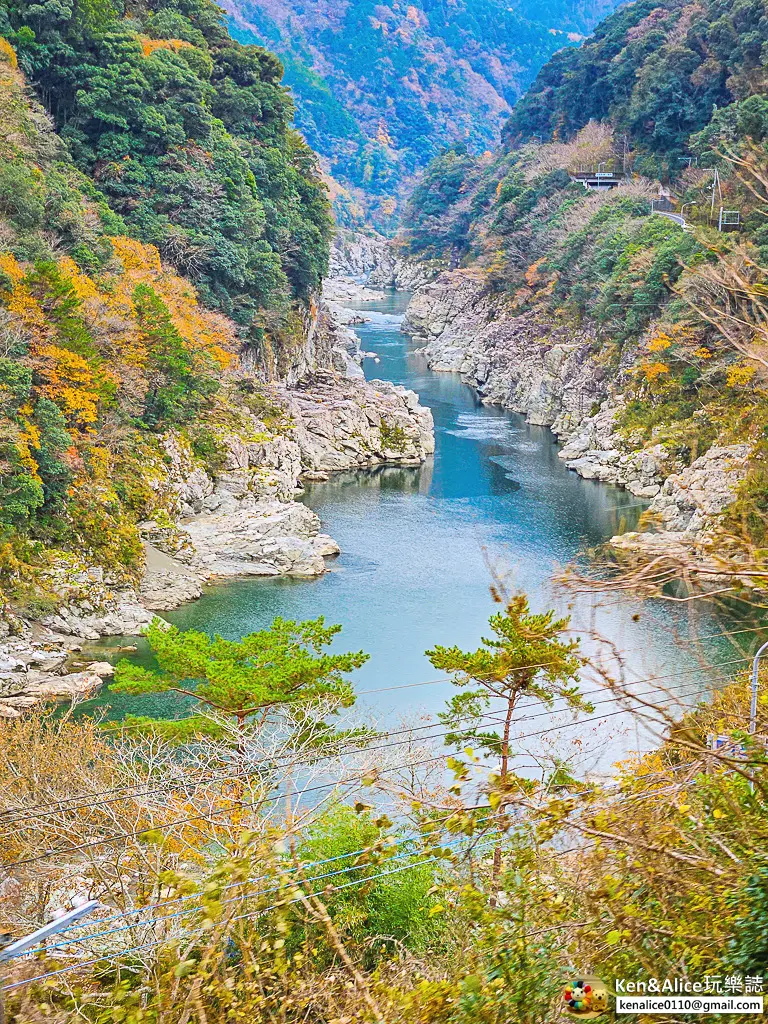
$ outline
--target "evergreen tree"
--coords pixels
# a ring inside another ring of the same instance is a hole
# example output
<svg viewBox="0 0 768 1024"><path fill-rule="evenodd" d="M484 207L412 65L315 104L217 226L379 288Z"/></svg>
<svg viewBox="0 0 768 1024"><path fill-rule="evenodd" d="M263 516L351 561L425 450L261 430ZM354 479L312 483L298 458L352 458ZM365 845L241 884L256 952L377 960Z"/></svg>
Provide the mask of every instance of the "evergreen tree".
<svg viewBox="0 0 768 1024"><path fill-rule="evenodd" d="M342 628L338 625L326 626L323 617L298 623L277 617L269 628L249 634L237 642L191 630L183 631L156 618L147 631L147 639L158 664L158 670L152 670L123 660L116 669L112 691L134 694L173 692L193 698L198 708L198 712L180 722L146 719L138 720L167 736L181 738L201 733L225 733L215 722L216 715L234 721L238 731L238 744L242 752L248 720L252 720L261 728L275 721L286 708L299 709L315 704L320 698L334 698L342 708L351 706L355 699L352 687L345 675L367 662L368 655L363 652L331 653L325 651Z"/></svg>
<svg viewBox="0 0 768 1024"><path fill-rule="evenodd" d="M579 641L564 639L570 621L568 617L556 618L553 609L542 613L531 613L527 596L517 594L508 601L504 610L490 617L489 623L494 636L482 639L482 646L473 652L465 652L456 647L437 646L426 653L434 667L452 674L454 683L462 691L452 697L440 719L449 729L445 743L461 747L470 746L488 756L499 759L499 789L502 795L508 791L515 752L512 747L512 729L516 710L521 696L532 697L551 707L556 699L561 699L573 710L587 708L574 684L584 659L579 653ZM501 863L501 848L497 846L494 857L494 875L498 876ZM488 720L490 716L501 719L501 728Z"/></svg>

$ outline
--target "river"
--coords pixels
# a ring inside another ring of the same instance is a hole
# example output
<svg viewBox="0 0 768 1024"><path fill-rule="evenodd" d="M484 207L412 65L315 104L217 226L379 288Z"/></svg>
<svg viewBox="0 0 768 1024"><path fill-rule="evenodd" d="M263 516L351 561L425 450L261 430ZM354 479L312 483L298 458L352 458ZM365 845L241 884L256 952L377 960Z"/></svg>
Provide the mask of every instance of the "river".
<svg viewBox="0 0 768 1024"><path fill-rule="evenodd" d="M321 615L344 626L337 648L367 650L371 659L356 675L360 709L386 728L403 719L438 712L452 691L449 682L428 683L438 676L423 652L435 643L477 647L493 609L489 567L506 578L509 588L525 590L537 610L554 605L571 612L589 653L605 657L606 647L585 635L595 629L623 653L628 677L639 681L660 673L666 686L690 699L704 690L704 678L690 651L679 647L676 637L689 629L680 607L658 602L641 605L627 598L562 597L551 585L555 572L636 519L643 506L627 492L576 476L558 457L554 437L547 429L528 425L521 416L481 404L473 391L454 374L432 373L410 339L398 330L407 296L392 293L382 302L360 307L371 320L357 328L364 350L377 355L364 361L365 377L391 380L416 391L435 416L436 456L418 468L383 467L373 471L347 472L308 486L303 500L316 511L343 551L324 576L313 580L277 578L233 582L208 588L204 597L167 615L173 623L235 638L266 625L277 615L300 620ZM588 723L563 730L562 742L592 742L609 761L648 742L628 716L615 714L597 723L598 709ZM172 694L138 700L104 693L98 703L110 702L110 718L141 710L176 718L185 708ZM707 623L698 622L695 628L709 632ZM599 711L615 711L608 701Z"/></svg>

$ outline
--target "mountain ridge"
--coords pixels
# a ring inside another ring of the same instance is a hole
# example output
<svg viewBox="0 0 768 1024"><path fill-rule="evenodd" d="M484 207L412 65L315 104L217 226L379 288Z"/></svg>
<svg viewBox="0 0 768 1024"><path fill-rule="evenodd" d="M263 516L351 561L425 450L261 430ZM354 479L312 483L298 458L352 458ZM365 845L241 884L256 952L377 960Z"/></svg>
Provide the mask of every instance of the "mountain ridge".
<svg viewBox="0 0 768 1024"><path fill-rule="evenodd" d="M369 0L352 4L277 3L272 0L225 0L233 33L244 41L267 45L281 55L297 105L297 123L311 146L321 155L326 171L336 182L334 211L342 225L359 225L365 217L378 229L392 230L401 211L403 196L413 185L419 170L443 147L460 141L477 150L494 145L512 107L541 63L561 46L577 43L600 16L615 6L612 0L594 0L588 3L507 4L496 0L462 0L449 10L437 0L422 0L409 4L394 0L379 5Z"/></svg>

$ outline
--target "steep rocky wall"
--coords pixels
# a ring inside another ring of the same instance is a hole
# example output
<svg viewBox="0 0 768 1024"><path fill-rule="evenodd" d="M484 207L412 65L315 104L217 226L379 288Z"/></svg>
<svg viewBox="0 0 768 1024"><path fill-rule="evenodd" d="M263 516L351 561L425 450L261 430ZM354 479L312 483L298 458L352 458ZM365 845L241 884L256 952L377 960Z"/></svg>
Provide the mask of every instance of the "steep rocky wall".
<svg viewBox="0 0 768 1024"><path fill-rule="evenodd" d="M373 287L411 291L434 279L445 267L444 261L420 261L406 255L396 241L374 233L364 234L342 229L336 236L331 250L329 275L331 279L345 279L368 284Z"/></svg>
<svg viewBox="0 0 768 1024"><path fill-rule="evenodd" d="M558 453L568 467L584 477L625 487L634 495L651 500L650 517L657 525L653 534L634 535L621 543L648 544L636 538L653 536L655 545L688 543L713 527L718 515L734 500L736 486L745 474L750 449L745 445L720 446L712 448L688 467L680 468L672 454L660 444L634 450L616 429L616 420L625 400L621 389L636 352L625 350L619 366L609 365L590 329L575 329L529 312L519 313L506 298L490 293L483 272L463 269L444 273L418 290L411 299L402 328L425 342L423 350L432 369L458 372L489 403L498 404L525 415L529 422L550 427L563 445Z"/></svg>
<svg viewBox="0 0 768 1024"><path fill-rule="evenodd" d="M420 288L411 299L402 329L425 341L424 351L431 369L458 372L488 401L524 414L531 423L556 427L559 436L566 436L592 414L608 394L609 369L601 362L593 334L587 330L577 330L537 318L533 313L518 314L503 297L489 293L483 272L471 270L457 270L442 274L437 280Z"/></svg>

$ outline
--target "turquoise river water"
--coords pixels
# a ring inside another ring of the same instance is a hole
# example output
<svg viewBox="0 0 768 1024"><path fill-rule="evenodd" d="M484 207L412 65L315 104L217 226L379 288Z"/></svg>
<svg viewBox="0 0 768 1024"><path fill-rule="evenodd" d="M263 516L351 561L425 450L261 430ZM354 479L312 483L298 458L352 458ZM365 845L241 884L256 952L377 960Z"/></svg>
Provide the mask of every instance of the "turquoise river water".
<svg viewBox="0 0 768 1024"><path fill-rule="evenodd" d="M689 648L677 640L690 634L681 606L657 603L641 605L626 598L561 597L552 588L555 571L638 518L642 507L628 492L581 478L564 467L551 433L499 408L483 406L457 375L432 372L399 327L406 296L393 294L383 302L361 307L371 319L357 328L364 350L378 354L365 360L365 376L393 381L415 390L434 414L437 454L420 468L383 467L372 471L343 473L309 487L303 500L319 514L325 531L339 542L342 552L324 576L315 580L275 579L238 581L208 588L203 598L167 615L174 623L235 638L268 624L277 615L300 620L320 615L343 626L338 649L364 649L371 660L356 674L360 710L384 726L440 710L452 689L448 682L419 685L438 676L423 652L434 643L476 647L494 607L489 590L489 564L506 577L511 587L526 591L537 609L553 604L572 612L574 627L583 630L585 650L606 659L607 647L586 636L594 628L624 655L627 677L639 681L661 674L665 686L691 697L704 690L705 680ZM615 714L598 723L592 721L563 730L563 742L579 737L615 757L644 743L627 716ZM109 717L119 718L128 711L180 716L186 705L172 694L140 699L111 695L107 689L95 703L110 705ZM698 621L695 630L709 634L719 627Z"/></svg>

